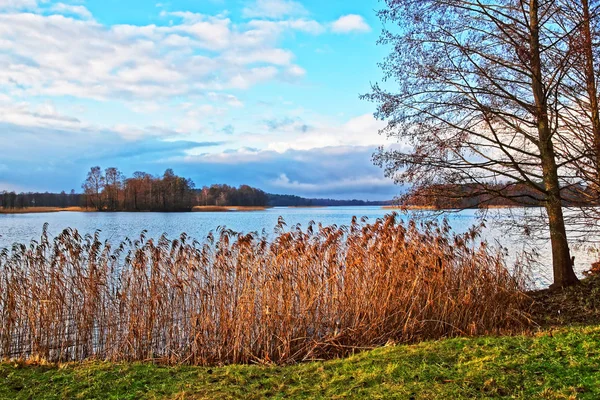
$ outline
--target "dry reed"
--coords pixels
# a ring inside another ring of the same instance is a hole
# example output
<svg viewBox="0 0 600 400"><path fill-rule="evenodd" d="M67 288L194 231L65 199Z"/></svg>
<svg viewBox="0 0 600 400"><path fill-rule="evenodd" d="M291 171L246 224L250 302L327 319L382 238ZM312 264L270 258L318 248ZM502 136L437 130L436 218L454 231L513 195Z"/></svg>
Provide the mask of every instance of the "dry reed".
<svg viewBox="0 0 600 400"><path fill-rule="evenodd" d="M349 227L310 225L303 231L297 226L287 230L281 219L272 238L251 234L242 235L222 228L202 244L183 235L177 240L139 238L114 247L99 240L99 234L83 236L68 228L50 242L45 227L40 241L3 250L0 255L0 358L35 358L53 362L98 359L114 361L149 361L203 365L262 362L286 363L341 356L358 349L383 345L390 341L403 342L460 335L474 335L519 330L527 324L522 279L507 271L501 255L477 243L475 231L461 236L453 235L447 223L420 225L413 222L403 223L394 213L371 224L354 219Z"/></svg>

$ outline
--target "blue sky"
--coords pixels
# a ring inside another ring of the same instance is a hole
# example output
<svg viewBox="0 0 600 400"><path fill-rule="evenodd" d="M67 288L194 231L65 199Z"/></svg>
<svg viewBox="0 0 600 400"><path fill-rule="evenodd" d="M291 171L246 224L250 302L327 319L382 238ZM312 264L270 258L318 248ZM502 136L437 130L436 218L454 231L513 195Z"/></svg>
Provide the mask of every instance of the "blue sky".
<svg viewBox="0 0 600 400"><path fill-rule="evenodd" d="M180 0L166 1L118 0L56 1L45 0L0 0L0 190L78 190L90 166L116 166L128 175L138 170L160 175L166 168L193 179L198 187L215 183L249 184L271 192L313 197L390 199L400 191L370 160L377 146L392 144L377 133L383 124L372 117L374 106L357 98L382 77L377 65L389 50L375 45L382 26L374 12L382 5L376 0L317 1L267 0Z"/></svg>

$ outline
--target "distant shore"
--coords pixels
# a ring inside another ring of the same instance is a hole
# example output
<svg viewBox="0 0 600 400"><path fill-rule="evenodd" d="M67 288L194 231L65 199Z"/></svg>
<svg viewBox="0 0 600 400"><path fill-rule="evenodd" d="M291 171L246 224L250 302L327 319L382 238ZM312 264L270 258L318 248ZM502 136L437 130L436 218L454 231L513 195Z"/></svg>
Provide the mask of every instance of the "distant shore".
<svg viewBox="0 0 600 400"><path fill-rule="evenodd" d="M196 206L192 208L192 212L242 212L259 211L263 211L271 207L263 206Z"/></svg>
<svg viewBox="0 0 600 400"><path fill-rule="evenodd" d="M413 205L405 206L392 205L388 206L382 206L382 209L391 210L430 210L435 211L454 210L458 210L453 208L447 208L432 206L421 206ZM522 208L526 206L520 205L489 205L484 207L470 208L466 209L499 209L518 208ZM529 207L534 207L533 205Z"/></svg>
<svg viewBox="0 0 600 400"><path fill-rule="evenodd" d="M64 208L58 207L26 207L24 208L20 208L8 209L0 208L0 214L19 214L42 213L69 212L94 212L97 210L83 207L68 207Z"/></svg>
<svg viewBox="0 0 600 400"><path fill-rule="evenodd" d="M78 207L69 207L65 208L57 207L27 207L25 208L20 208L8 209L0 208L0 214L22 214L45 213L68 212L98 212L98 210L92 208ZM266 210L271 207L253 206L196 206L190 212L237 212L260 211Z"/></svg>
<svg viewBox="0 0 600 400"><path fill-rule="evenodd" d="M391 205L387 206L382 206L382 209L389 210L440 210L436 207L432 206L404 206Z"/></svg>
<svg viewBox="0 0 600 400"><path fill-rule="evenodd" d="M31 207L7 209L0 207L0 214L22 214L45 213L68 212L98 212L95 208L75 207ZM274 207L266 206L196 206L186 212L242 212L263 211ZM389 205L380 207L385 210L404 210L441 211L446 209L433 206L399 206ZM289 206L287 208L326 208L329 206ZM513 208L516 206L499 206L493 205L484 208L492 209ZM129 212L137 212L135 211L126 211Z"/></svg>

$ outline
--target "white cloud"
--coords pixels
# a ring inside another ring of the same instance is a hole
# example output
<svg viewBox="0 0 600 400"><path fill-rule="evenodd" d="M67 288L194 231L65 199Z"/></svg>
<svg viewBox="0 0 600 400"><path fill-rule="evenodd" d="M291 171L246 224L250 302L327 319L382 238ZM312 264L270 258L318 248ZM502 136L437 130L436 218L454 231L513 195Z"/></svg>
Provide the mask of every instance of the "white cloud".
<svg viewBox="0 0 600 400"><path fill-rule="evenodd" d="M245 38L250 42L254 40L267 41L277 37L287 30L298 31L315 35L325 32L325 29L322 24L314 20L300 19L292 19L288 20L273 21L263 20L253 20L248 22L247 26L251 28Z"/></svg>
<svg viewBox="0 0 600 400"><path fill-rule="evenodd" d="M93 19L91 12L85 7L80 5L73 5L62 3L57 3L52 5L50 9L55 12L62 14L78 16L84 19Z"/></svg>
<svg viewBox="0 0 600 400"><path fill-rule="evenodd" d="M0 181L0 191L17 192L17 193L30 191L30 189L25 187L26 186L18 185L12 183Z"/></svg>
<svg viewBox="0 0 600 400"><path fill-rule="evenodd" d="M232 52L224 55L223 59L234 64L244 65L260 63L267 63L279 66L286 66L291 65L294 55L291 51L280 49L264 49L251 53L243 54L239 54Z"/></svg>
<svg viewBox="0 0 600 400"><path fill-rule="evenodd" d="M37 7L37 0L0 0L0 10L8 10L10 11L26 9L33 9Z"/></svg>
<svg viewBox="0 0 600 400"><path fill-rule="evenodd" d="M369 32L371 29L362 16L354 14L343 16L331 24L331 28L333 32L338 33L365 32Z"/></svg>
<svg viewBox="0 0 600 400"><path fill-rule="evenodd" d="M306 75L306 70L296 65L293 65L286 70L286 75L290 77L295 78L302 77Z"/></svg>
<svg viewBox="0 0 600 400"><path fill-rule="evenodd" d="M216 153L205 148L200 148L187 151L188 155L182 158L177 156L170 161L174 164L186 165L185 169L192 171L209 171L210 176L235 176L239 183L248 183L257 182L255 185L271 193L287 193L310 197L351 198L390 199L399 191L391 179L385 178L383 172L370 161L374 148L370 147L337 146L310 150L289 150L282 153L245 147L235 150L227 150Z"/></svg>
<svg viewBox="0 0 600 400"><path fill-rule="evenodd" d="M182 21L171 26L146 26L120 25L109 27L92 20L81 20L62 15L27 14L0 14L0 86L24 96L69 96L99 100L115 99L137 101L144 101L224 91L231 89L246 89L263 82L281 79L287 80L304 76L302 68L294 63L294 54L277 46L278 38L287 30L317 29L308 21L254 21L241 25L234 24L225 16L209 16L187 13L181 15ZM79 8L79 17L86 14Z"/></svg>
<svg viewBox="0 0 600 400"><path fill-rule="evenodd" d="M186 114L186 118L181 121L179 126L175 128L164 126L136 126L131 124L99 125L86 122L57 110L56 106L51 102L40 104L33 104L26 102L5 101L0 96L0 123L9 124L25 128L38 128L60 130L67 132L82 133L110 131L119 135L126 140L138 140L144 137L158 137L165 138L185 136L194 129L198 129L197 120L202 115L212 114L217 115L222 112L222 108L218 108L211 106L200 106L193 110L189 110ZM139 103L129 103L128 107L137 113L151 113L160 110L160 105L153 102L143 102Z"/></svg>
<svg viewBox="0 0 600 400"><path fill-rule="evenodd" d="M232 107L236 108L240 108L244 107L244 103L235 96L230 94L213 92L209 92L207 95L207 98L212 101L218 102L222 102Z"/></svg>
<svg viewBox="0 0 600 400"><path fill-rule="evenodd" d="M140 114L146 114L155 113L161 110L161 106L157 102L149 101L143 102L134 102L127 105L133 111Z"/></svg>
<svg viewBox="0 0 600 400"><path fill-rule="evenodd" d="M65 129L80 129L86 127L78 119L59 113L51 102L35 106L25 102L10 102L0 100L0 122L10 123L25 126L48 127L55 127Z"/></svg>
<svg viewBox="0 0 600 400"><path fill-rule="evenodd" d="M243 16L247 18L270 18L275 19L289 16L306 15L308 12L301 3L291 0L256 0L253 4L243 9Z"/></svg>
<svg viewBox="0 0 600 400"><path fill-rule="evenodd" d="M331 181L322 181L314 183L308 182L300 182L297 180L292 180L283 172L279 177L271 182L273 186L281 189L287 191L306 193L337 192L344 191L350 189L355 190L366 187L370 188L377 187L382 187L384 188L392 186L393 182L391 179L379 176L372 175L355 177Z"/></svg>
<svg viewBox="0 0 600 400"><path fill-rule="evenodd" d="M358 117L353 118L341 125L329 124L317 124L307 132L300 132L294 135L285 134L285 140L281 140L281 135L276 135L279 137L273 137L268 146L269 149L282 152L292 149L297 150L308 150L318 148L337 146L370 146L372 147L388 143L385 137L379 135L379 131L385 126L385 122L377 120L370 114L366 114Z"/></svg>

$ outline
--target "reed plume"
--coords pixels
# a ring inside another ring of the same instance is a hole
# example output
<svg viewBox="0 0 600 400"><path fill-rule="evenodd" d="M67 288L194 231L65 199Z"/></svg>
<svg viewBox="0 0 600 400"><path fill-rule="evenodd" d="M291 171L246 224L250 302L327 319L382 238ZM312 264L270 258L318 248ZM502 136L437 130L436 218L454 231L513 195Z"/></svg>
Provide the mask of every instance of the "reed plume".
<svg viewBox="0 0 600 400"><path fill-rule="evenodd" d="M147 238L144 231L136 241L127 240L115 246L100 240L99 233L83 236L69 228L50 241L45 225L41 239L0 251L0 358L40 359L57 362L97 359L113 361L151 361L173 364L205 365L264 362L286 363L342 356L359 349L375 347L391 342L407 342L461 335L477 335L519 330L528 325L523 277L507 270L501 254L478 242L476 230L460 236L452 233L446 221L440 224L421 224L401 221L395 213L370 223L354 218L349 226L323 226L311 222L304 231L299 225L288 229L281 218L272 237L255 233L241 234L222 228L199 243L184 234L171 242L164 235L157 240Z"/></svg>

